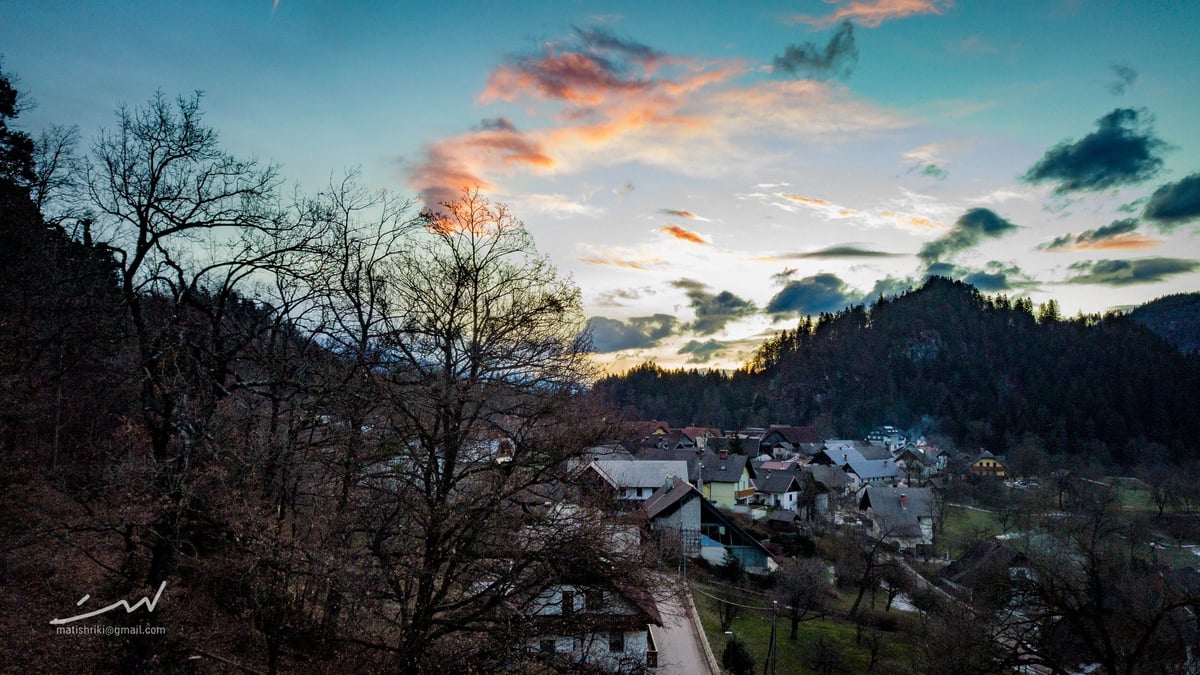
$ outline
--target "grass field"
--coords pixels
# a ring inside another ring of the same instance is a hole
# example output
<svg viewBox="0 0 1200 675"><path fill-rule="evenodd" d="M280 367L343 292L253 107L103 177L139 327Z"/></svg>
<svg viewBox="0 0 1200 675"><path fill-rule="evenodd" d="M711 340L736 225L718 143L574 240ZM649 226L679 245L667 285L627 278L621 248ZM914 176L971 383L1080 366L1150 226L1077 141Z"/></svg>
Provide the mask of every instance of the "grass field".
<svg viewBox="0 0 1200 675"><path fill-rule="evenodd" d="M790 622L781 614L777 621L777 672L781 675L819 673L812 665L818 654L818 642L824 640L823 652L827 659L840 663L835 672L852 673L867 673L870 657L866 639L862 644L856 643L856 626L847 620L835 616L800 623L796 641L789 640ZM757 672L761 672L769 649L771 628L770 612L745 609L732 625L732 632L747 644L757 663ZM916 654L909 635L903 632L880 632L881 646L874 672L898 674L920 672L914 667ZM715 600L699 593L692 594L711 647L719 662L729 637L722 632ZM769 604L760 597L748 592L743 603L754 606ZM898 620L913 620L894 609L891 613Z"/></svg>

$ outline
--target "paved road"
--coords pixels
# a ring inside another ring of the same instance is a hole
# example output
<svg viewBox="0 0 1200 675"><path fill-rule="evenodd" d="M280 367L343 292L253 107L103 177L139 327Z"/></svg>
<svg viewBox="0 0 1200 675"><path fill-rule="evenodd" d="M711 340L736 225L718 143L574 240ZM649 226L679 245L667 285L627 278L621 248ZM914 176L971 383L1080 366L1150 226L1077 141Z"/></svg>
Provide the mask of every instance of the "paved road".
<svg viewBox="0 0 1200 675"><path fill-rule="evenodd" d="M693 622L687 600L674 593L664 591L656 594L656 601L664 623L664 627L651 626L651 632L659 649L659 673L674 675L718 675L712 668L706 654L700 627ZM662 588L676 588L679 582L669 577L662 577Z"/></svg>

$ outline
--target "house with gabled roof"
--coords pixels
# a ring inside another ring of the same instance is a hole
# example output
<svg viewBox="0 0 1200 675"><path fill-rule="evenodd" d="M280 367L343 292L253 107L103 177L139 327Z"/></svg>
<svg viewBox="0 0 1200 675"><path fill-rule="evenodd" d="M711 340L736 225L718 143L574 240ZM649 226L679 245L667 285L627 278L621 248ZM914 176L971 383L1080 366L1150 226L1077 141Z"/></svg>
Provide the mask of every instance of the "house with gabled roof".
<svg viewBox="0 0 1200 675"><path fill-rule="evenodd" d="M866 486L879 484L890 485L894 484L900 474L899 468L893 460L886 459L878 460L864 460L851 460L845 463L841 467L853 480L853 489L858 490Z"/></svg>
<svg viewBox="0 0 1200 675"><path fill-rule="evenodd" d="M865 489L859 501L860 510L866 511L870 519L872 535L886 542L895 544L902 550L931 551L933 543L936 508L931 489L927 488L897 488L872 485Z"/></svg>
<svg viewBox="0 0 1200 675"><path fill-rule="evenodd" d="M1008 474L1008 468L1004 459L984 450L980 454L970 465L970 471L973 475L994 477L999 478L1005 478Z"/></svg>
<svg viewBox="0 0 1200 675"><path fill-rule="evenodd" d="M795 511L798 507L802 486L794 470L783 469L781 470L768 470L759 472L754 482L756 491L755 498L759 503L774 509L783 509Z"/></svg>
<svg viewBox="0 0 1200 675"><path fill-rule="evenodd" d="M770 448L775 457L789 456L798 453L807 456L811 456L821 449L824 442L814 426L799 426L773 425L765 431L760 442L761 447Z"/></svg>
<svg viewBox="0 0 1200 675"><path fill-rule="evenodd" d="M668 477L686 478L688 471L687 463L682 461L622 460L597 460L590 463L585 469L588 474L582 482L595 488L606 486L618 500L641 501L650 497L657 488L661 486Z"/></svg>
<svg viewBox="0 0 1200 675"><path fill-rule="evenodd" d="M766 547L713 504L694 486L678 481L669 481L642 504L641 509L648 528L657 537L663 549L692 558L701 557L713 564L722 564L726 552L738 559L746 570L753 573L765 573L777 567Z"/></svg>
<svg viewBox="0 0 1200 675"><path fill-rule="evenodd" d="M732 454L724 451L716 452L705 451L699 456L700 472L698 486L705 498L722 507L731 508L739 504L745 504L747 499L756 492L752 482L753 470L745 455Z"/></svg>

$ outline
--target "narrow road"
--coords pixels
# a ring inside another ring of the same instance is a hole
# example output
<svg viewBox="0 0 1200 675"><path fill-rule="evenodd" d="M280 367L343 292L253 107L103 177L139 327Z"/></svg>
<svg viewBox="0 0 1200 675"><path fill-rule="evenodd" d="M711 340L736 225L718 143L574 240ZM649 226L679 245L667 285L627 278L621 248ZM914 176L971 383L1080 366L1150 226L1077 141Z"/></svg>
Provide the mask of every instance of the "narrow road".
<svg viewBox="0 0 1200 675"><path fill-rule="evenodd" d="M690 606L690 601L678 591L679 583L674 577L663 576L660 587L655 599L664 623L663 627L651 626L651 633L659 651L659 666L656 672L671 675L718 675L705 652L707 646L702 635L702 630Z"/></svg>

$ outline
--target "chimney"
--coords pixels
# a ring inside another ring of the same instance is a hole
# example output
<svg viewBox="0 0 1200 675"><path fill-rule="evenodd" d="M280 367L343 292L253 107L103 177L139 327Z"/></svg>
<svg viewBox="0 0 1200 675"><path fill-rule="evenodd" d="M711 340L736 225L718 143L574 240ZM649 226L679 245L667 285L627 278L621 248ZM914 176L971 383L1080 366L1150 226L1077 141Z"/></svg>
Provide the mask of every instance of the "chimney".
<svg viewBox="0 0 1200 675"><path fill-rule="evenodd" d="M900 506L903 510L907 508L907 495L904 493L900 493Z"/></svg>
<svg viewBox="0 0 1200 675"><path fill-rule="evenodd" d="M848 462L848 455L849 454L845 453L843 455L843 460L844 462Z"/></svg>
<svg viewBox="0 0 1200 675"><path fill-rule="evenodd" d="M728 453L727 449L722 448L719 452L720 459L724 460L727 459Z"/></svg>

